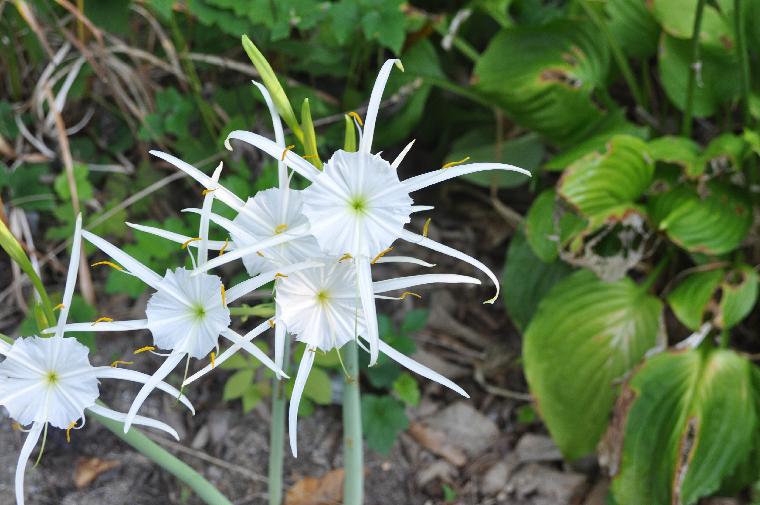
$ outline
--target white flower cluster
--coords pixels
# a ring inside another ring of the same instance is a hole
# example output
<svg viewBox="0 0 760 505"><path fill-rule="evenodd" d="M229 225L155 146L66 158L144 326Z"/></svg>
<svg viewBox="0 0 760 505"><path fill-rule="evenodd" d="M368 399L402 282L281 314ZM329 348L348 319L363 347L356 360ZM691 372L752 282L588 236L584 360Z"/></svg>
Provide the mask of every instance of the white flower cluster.
<svg viewBox="0 0 760 505"><path fill-rule="evenodd" d="M219 183L221 163L211 176L171 155L155 151L150 152L188 174L205 187L202 208L184 210L200 214L199 236L189 237L153 227L126 223L133 228L196 249L192 270L178 268L166 271L163 277L107 241L81 228L78 222L60 319L52 337L19 339L12 345L0 343L0 402L20 425L32 426L19 458L16 481L17 502L23 504L23 469L46 424L65 429L83 425L85 409L124 422L125 433L135 423L175 432L163 423L137 416L140 407L155 388L176 396L192 409L184 396L163 381L184 359L212 357L210 364L184 380L185 387L242 349L254 356L282 378L285 342L291 336L307 345L295 378L289 411L289 436L293 455L297 455L296 434L298 405L317 351L332 351L353 340L370 355L370 366L375 364L380 352L409 369L466 396L465 391L446 378L397 351L379 338L375 299L401 299L415 286L433 283L481 283L477 278L451 274L425 274L373 281L372 269L387 263L411 263L427 268L435 266L413 257L388 255L398 238L459 259L481 270L494 282L498 297L498 279L483 263L463 253L405 229L412 213L428 210L433 207L415 205L410 193L461 175L486 170L508 170L531 174L519 168L497 163L459 164L402 180L396 172L412 143L391 163L370 152L381 96L396 59L384 63L371 94L365 121L356 123L360 135L357 152L336 151L321 170L286 146L280 118L266 88L257 83L273 117L274 140L246 131L232 131L224 145L233 139L253 145L278 160L278 187L261 191L244 201ZM66 320L77 272L80 235L114 260L103 262L139 279L155 291L148 301L144 319L67 324ZM165 360L152 376L118 368L90 366L86 348L64 333L87 331L124 331L149 329L154 342L146 350L166 349ZM270 282L275 284L275 315L242 336L231 328L229 304ZM127 414L115 413L96 403L99 378L116 378L144 383ZM241 260L250 278L227 289L220 277L207 272L235 260ZM274 328L274 360L251 342L269 328ZM237 217L231 220L211 212L215 198L235 211ZM211 221L227 232L231 240L213 241L208 238ZM290 169L310 183L305 190L290 190ZM219 336L231 345L219 354ZM218 251L218 255L209 261L209 251Z"/></svg>

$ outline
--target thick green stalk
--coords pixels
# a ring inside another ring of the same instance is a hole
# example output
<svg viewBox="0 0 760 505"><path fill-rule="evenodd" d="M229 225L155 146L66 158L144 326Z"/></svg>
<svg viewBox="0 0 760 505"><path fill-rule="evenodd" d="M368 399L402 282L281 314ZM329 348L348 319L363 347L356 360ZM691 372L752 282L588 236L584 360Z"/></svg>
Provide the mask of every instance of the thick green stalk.
<svg viewBox="0 0 760 505"><path fill-rule="evenodd" d="M344 360L347 375L343 393L344 462L345 475L344 482L344 505L361 505L363 501L363 481L364 477L363 454L363 443L361 409L359 382L358 347L356 343L352 341L344 346L345 351Z"/></svg>
<svg viewBox="0 0 760 505"><path fill-rule="evenodd" d="M134 428L125 434L123 423L89 412L89 416L97 420L117 436L155 463L176 477L193 490L201 500L210 505L232 505L231 501L223 495L201 475L189 466L156 444L141 432Z"/></svg>
<svg viewBox="0 0 760 505"><path fill-rule="evenodd" d="M742 106L743 121L747 127L751 119L749 108L750 88L750 73L749 60L746 42L746 26L745 19L743 14L744 4L743 0L734 0L734 13L737 51L739 59L740 68L742 99Z"/></svg>
<svg viewBox="0 0 760 505"><path fill-rule="evenodd" d="M692 50L692 57L689 71L686 100L682 126L682 134L686 137L691 137L694 94L694 88L696 84L696 79L700 64L700 47L699 38L701 30L702 16L705 4L705 0L698 0L693 29L691 42Z"/></svg>
<svg viewBox="0 0 760 505"><path fill-rule="evenodd" d="M269 505L281 505L283 494L283 477L284 438L286 405L287 399L283 381L274 376L272 391L272 415L270 429L270 447L268 477L268 485ZM290 345L290 339L286 336L283 359L283 371L288 372Z"/></svg>

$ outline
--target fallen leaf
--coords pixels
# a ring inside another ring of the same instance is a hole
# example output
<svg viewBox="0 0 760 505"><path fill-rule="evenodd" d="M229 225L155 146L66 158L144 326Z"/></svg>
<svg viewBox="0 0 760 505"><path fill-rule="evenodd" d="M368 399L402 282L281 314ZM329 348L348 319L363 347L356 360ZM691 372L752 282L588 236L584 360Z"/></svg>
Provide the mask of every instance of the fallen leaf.
<svg viewBox="0 0 760 505"><path fill-rule="evenodd" d="M120 466L120 462L116 460L105 460L95 457L93 458L83 458L78 461L74 473L74 483L77 489L83 489L87 487L101 474Z"/></svg>
<svg viewBox="0 0 760 505"><path fill-rule="evenodd" d="M409 434L421 445L430 451L442 457L457 467L463 466L467 461L467 457L465 453L450 443L450 438L443 432L433 429L422 423L412 423L408 430Z"/></svg>
<svg viewBox="0 0 760 505"><path fill-rule="evenodd" d="M285 501L285 505L341 505L343 497L344 469L337 469L327 473L321 477L317 478L311 477L305 477L294 484L287 493Z"/></svg>

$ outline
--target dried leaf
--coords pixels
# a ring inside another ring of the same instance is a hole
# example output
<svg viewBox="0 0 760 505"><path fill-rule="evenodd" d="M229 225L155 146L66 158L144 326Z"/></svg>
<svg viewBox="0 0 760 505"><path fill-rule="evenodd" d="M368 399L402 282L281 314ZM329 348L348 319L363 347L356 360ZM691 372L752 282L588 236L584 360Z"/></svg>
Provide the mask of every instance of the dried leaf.
<svg viewBox="0 0 760 505"><path fill-rule="evenodd" d="M294 484L287 493L285 501L285 505L339 505L342 503L343 493L344 469L337 469L327 473L321 477L317 478L313 477L305 477Z"/></svg>
<svg viewBox="0 0 760 505"><path fill-rule="evenodd" d="M116 460L104 460L96 457L91 458L80 459L77 463L74 473L74 483L77 489L83 489L89 486L101 474L120 466L120 462Z"/></svg>

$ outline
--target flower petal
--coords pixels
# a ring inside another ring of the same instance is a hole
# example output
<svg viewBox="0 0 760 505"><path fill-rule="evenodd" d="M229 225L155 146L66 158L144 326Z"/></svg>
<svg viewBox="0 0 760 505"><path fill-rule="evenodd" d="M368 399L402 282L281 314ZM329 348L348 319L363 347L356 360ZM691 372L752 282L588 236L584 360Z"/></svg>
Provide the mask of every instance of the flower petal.
<svg viewBox="0 0 760 505"><path fill-rule="evenodd" d="M298 411L301 398L311 369L316 355L316 348L312 346L308 346L305 350L299 366L290 400L288 416L289 436L290 445L293 456L297 458L297 433Z"/></svg>
<svg viewBox="0 0 760 505"><path fill-rule="evenodd" d="M385 263L408 263L415 264L421 266L430 268L436 266L435 264L429 263L419 259L407 256L383 256L375 261L376 264Z"/></svg>
<svg viewBox="0 0 760 505"><path fill-rule="evenodd" d="M62 337L65 324L70 310L80 262L81 247L82 217L81 212L76 219L72 245L72 250L68 268L67 277L57 327L56 336Z"/></svg>
<svg viewBox="0 0 760 505"><path fill-rule="evenodd" d="M253 79L252 83L259 89L262 94L269 110L272 121L276 144L283 149L285 148L285 139L280 116L266 87ZM278 183L280 188L288 187L289 183L289 179L286 164L278 159Z"/></svg>
<svg viewBox="0 0 760 505"><path fill-rule="evenodd" d="M368 258L355 258L356 271L358 288L364 314L368 340L370 347L370 359L369 366L375 366L378 356L378 351L379 331L374 296L371 272L371 265Z"/></svg>
<svg viewBox="0 0 760 505"><path fill-rule="evenodd" d="M412 213L422 212L424 211L433 210L434 208L433 206L421 205L414 205L410 208L412 209Z"/></svg>
<svg viewBox="0 0 760 505"><path fill-rule="evenodd" d="M134 229L160 237L171 241L180 244L188 243L188 247L199 247L200 245L197 241L189 242L193 237L188 236L155 227L126 222L126 225ZM207 241L209 251L210 250L220 250L224 245L224 241ZM232 244L227 247L231 248Z"/></svg>
<svg viewBox="0 0 760 505"><path fill-rule="evenodd" d="M139 391L132 404L124 420L124 431L126 434L136 418L139 409L153 390L166 377L172 372L177 365L187 354L183 352L173 352L155 372Z"/></svg>
<svg viewBox="0 0 760 505"><path fill-rule="evenodd" d="M124 268L154 289L158 289L157 287L163 278L158 274L122 250L101 238L83 229L82 233L83 237L119 263Z"/></svg>
<svg viewBox="0 0 760 505"><path fill-rule="evenodd" d="M87 332L91 331L104 332L109 332L132 331L146 329L148 328L148 322L146 318L141 320L132 320L105 322L89 323L71 323L64 326L63 332ZM42 331L42 333L48 333L52 332L53 328L49 328Z"/></svg>
<svg viewBox="0 0 760 505"><path fill-rule="evenodd" d="M175 429L167 424L160 421L137 415L131 417L129 422L132 424L154 428L165 432L169 434L178 441L180 440L179 436ZM91 406L86 409L96 414L119 422L126 423L129 416L125 414L96 404ZM125 434L128 430L125 423Z"/></svg>
<svg viewBox="0 0 760 505"><path fill-rule="evenodd" d="M138 371L121 368L107 367L96 367L94 374L99 378L104 379L115 379L128 381L145 384L150 380L151 376ZM168 394L178 400L190 410L194 416L195 410L192 404L187 397L174 387L163 381L156 383L156 388Z"/></svg>
<svg viewBox="0 0 760 505"><path fill-rule="evenodd" d="M495 275L488 267L478 260L457 250L407 230L402 230L400 234L400 238L407 241L447 255L461 260L477 268L487 275L494 284L496 288L496 294L490 299L485 302L491 304L497 299L500 291L499 281Z"/></svg>
<svg viewBox="0 0 760 505"><path fill-rule="evenodd" d="M531 173L524 169L511 165L496 163L474 163L439 169L426 173L401 181L406 190L410 193L437 183L463 175L489 170L497 170L514 171L525 174L530 177Z"/></svg>
<svg viewBox="0 0 760 505"><path fill-rule="evenodd" d="M409 142L391 164L391 167L396 170L403 160L414 144L415 140L414 139L410 142Z"/></svg>
<svg viewBox="0 0 760 505"><path fill-rule="evenodd" d="M359 147L359 151L370 153L372 145L376 122L383 93L393 65L397 65L403 71L400 60L396 59L389 59L382 66L374 85L371 93L365 118L363 135Z"/></svg>
<svg viewBox="0 0 760 505"><path fill-rule="evenodd" d="M260 135L250 132L242 130L237 130L230 133L225 141L225 146L231 150L229 140L234 139L245 142L254 146L265 152L277 160L283 161L286 165L305 178L310 181L314 179L321 173L310 163L292 151L284 149L276 143Z"/></svg>
<svg viewBox="0 0 760 505"><path fill-rule="evenodd" d="M298 271L310 268L323 266L323 263L315 261L307 261L263 272L232 287L226 291L226 300L228 304L232 303L247 294L274 280L278 274L286 275Z"/></svg>
<svg viewBox="0 0 760 505"><path fill-rule="evenodd" d="M32 452L38 441L45 423L35 422L32 427L20 451L15 474L15 492L17 505L24 505L24 480L26 463L29 459Z"/></svg>
<svg viewBox="0 0 760 505"><path fill-rule="evenodd" d="M287 378L289 377L259 348L233 330L227 329L222 331L221 335L248 352L279 376Z"/></svg>
<svg viewBox="0 0 760 505"><path fill-rule="evenodd" d="M198 249L198 263L203 264L207 261L208 255L208 251L209 215L210 215L214 199L214 192L210 191L205 194L201 211L201 215L199 227L199 232L198 236L201 240ZM224 164L221 161L213 173L211 179L214 184L218 184L219 178Z"/></svg>
<svg viewBox="0 0 760 505"><path fill-rule="evenodd" d="M373 289L376 294L422 285L436 283L456 283L481 284L480 280L473 277L455 274L425 274L421 275L407 276L373 282Z"/></svg>
<svg viewBox="0 0 760 505"><path fill-rule="evenodd" d="M283 369L284 363L285 345L287 338L287 329L283 322L277 321L275 325L275 336L274 341L275 357L274 361L276 366L281 369ZM282 375L278 374L278 378L282 378Z"/></svg>

